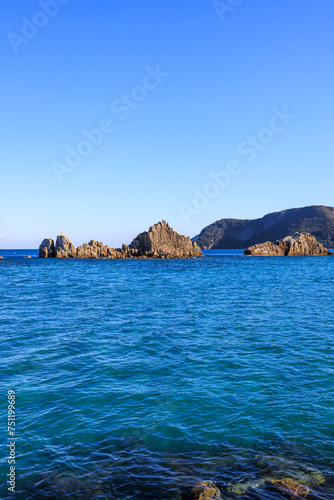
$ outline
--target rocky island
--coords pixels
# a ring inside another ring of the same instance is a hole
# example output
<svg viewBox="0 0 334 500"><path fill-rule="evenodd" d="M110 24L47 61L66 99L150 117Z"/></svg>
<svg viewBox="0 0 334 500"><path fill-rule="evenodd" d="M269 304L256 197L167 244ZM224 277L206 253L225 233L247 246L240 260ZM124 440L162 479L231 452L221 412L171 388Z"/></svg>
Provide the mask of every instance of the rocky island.
<svg viewBox="0 0 334 500"><path fill-rule="evenodd" d="M92 259L97 258L116 259L139 258L145 259L154 258L190 258L203 257L203 254L196 242L192 242L190 238L181 235L172 229L166 221L162 221L152 226L149 231L140 233L132 242L129 246L124 244L119 248L112 248L98 241L91 240L91 241L75 248L74 244L64 234L58 235L55 244L53 239L49 238L44 239L39 248L39 258L87 258Z"/></svg>
<svg viewBox="0 0 334 500"><path fill-rule="evenodd" d="M299 256L334 255L332 252L330 252L312 236L308 233L295 233L295 236L288 236L281 240L277 240L276 243L269 241L251 246L245 250L244 255L249 256Z"/></svg>
<svg viewBox="0 0 334 500"><path fill-rule="evenodd" d="M287 235L292 235L297 232L304 233L311 233L323 245L328 248L334 248L334 207L326 206L310 206L301 208L294 208L268 214L261 218L252 220L248 219L233 219L229 218L221 219L205 227L198 235L193 238L202 249L238 249L245 248L268 241L274 241L282 239Z"/></svg>

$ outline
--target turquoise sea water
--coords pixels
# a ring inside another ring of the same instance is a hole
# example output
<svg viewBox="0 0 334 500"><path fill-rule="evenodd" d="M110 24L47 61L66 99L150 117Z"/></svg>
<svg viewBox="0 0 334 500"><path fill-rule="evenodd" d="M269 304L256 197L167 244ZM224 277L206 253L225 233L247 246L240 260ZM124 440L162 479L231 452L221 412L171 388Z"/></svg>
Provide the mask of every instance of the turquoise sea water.
<svg viewBox="0 0 334 500"><path fill-rule="evenodd" d="M334 257L253 258L238 256L243 251L207 252L207 257L196 260L89 260L23 259L23 255L37 256L36 251L0 251L6 258L0 262L1 316L1 411L2 417L1 498L30 499L190 499L192 487L199 481L215 481L223 499L274 499L291 498L271 482L289 478L308 488L307 499L334 499L334 397L333 393L334 311L333 305ZM16 392L16 495L7 492L7 390Z"/></svg>

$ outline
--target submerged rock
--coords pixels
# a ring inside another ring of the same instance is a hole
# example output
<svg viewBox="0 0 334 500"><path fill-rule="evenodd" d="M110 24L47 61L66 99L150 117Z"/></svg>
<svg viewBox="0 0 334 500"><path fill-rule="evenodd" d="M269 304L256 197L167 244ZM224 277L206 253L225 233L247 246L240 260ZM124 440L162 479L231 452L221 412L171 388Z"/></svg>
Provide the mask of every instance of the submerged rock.
<svg viewBox="0 0 334 500"><path fill-rule="evenodd" d="M286 479L274 480L271 481L271 484L277 488L283 495L294 500L302 499L306 499L308 494L310 493L310 489L306 486L305 486L294 480L287 478Z"/></svg>
<svg viewBox="0 0 334 500"><path fill-rule="evenodd" d="M191 492L193 500L222 500L221 492L217 487L212 481L202 481L198 482L196 486L192 488Z"/></svg>
<svg viewBox="0 0 334 500"><path fill-rule="evenodd" d="M257 480L245 482L239 482L231 484L228 485L227 490L230 493L232 493L236 495L242 495L246 494L247 490L251 489L261 488L259 487L264 487L266 480L264 479L257 479Z"/></svg>
<svg viewBox="0 0 334 500"><path fill-rule="evenodd" d="M271 242L267 242L260 244L254 245L246 249L244 253L245 255L258 256L301 256L328 255L333 255L327 249L312 236L308 233L295 233L295 236L286 236L283 240L279 240L275 243Z"/></svg>
<svg viewBox="0 0 334 500"><path fill-rule="evenodd" d="M266 481L272 482L273 479L280 480L290 479L308 486L315 487L325 482L325 478L319 470L307 464L303 463L277 455L261 455L256 457L256 462L259 468L264 472Z"/></svg>
<svg viewBox="0 0 334 500"><path fill-rule="evenodd" d="M93 240L76 248L69 238L62 234L57 236L55 247L52 239L44 239L39 249L39 257L74 258L86 258L93 259L97 258L116 259L141 258L191 258L204 256L197 244L188 238L177 233L164 220L151 227L148 232L140 233L132 242L129 246L124 244L121 249L112 248L98 241Z"/></svg>
<svg viewBox="0 0 334 500"><path fill-rule="evenodd" d="M55 255L54 241L50 238L45 238L42 242L39 248L39 257L42 258L53 258Z"/></svg>
<svg viewBox="0 0 334 500"><path fill-rule="evenodd" d="M112 490L111 480L108 485L101 481L99 477L75 477L68 475L59 475L52 473L46 473L41 475L42 479L39 480L34 490L34 498L47 498L61 500L78 499L78 498L87 500L94 499L115 500L116 498Z"/></svg>

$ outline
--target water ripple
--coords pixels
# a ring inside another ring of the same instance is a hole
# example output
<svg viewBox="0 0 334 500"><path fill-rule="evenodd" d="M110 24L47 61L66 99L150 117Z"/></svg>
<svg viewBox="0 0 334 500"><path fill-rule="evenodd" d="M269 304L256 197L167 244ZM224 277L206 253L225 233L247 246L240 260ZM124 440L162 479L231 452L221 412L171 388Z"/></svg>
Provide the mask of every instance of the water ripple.
<svg viewBox="0 0 334 500"><path fill-rule="evenodd" d="M0 267L2 329L0 336L3 351L0 382L3 395L11 388L17 392L17 499L171 499L186 500L191 498L191 488L199 481L215 481L224 499L282 499L279 481L289 478L309 488L307 499L334 499L333 450L334 424L334 398L332 389L334 338L333 278L334 258L248 259L235 256L217 256L191 261L72 261L8 258L7 254ZM11 498L3 482L0 498ZM5 474L8 467L4 456L2 464Z"/></svg>

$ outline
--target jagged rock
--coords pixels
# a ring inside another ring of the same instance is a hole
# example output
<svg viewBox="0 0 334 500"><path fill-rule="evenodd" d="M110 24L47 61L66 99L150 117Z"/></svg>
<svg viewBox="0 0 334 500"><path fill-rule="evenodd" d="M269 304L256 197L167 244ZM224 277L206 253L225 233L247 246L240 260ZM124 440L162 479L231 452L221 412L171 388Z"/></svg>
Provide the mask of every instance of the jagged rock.
<svg viewBox="0 0 334 500"><path fill-rule="evenodd" d="M204 256L196 243L191 241L188 237L182 236L169 227L168 223L162 221L151 227L148 232L140 233L133 241L130 246L123 244L122 248L114 249L98 241L92 240L87 244L83 244L76 249L68 237L62 234L57 236L56 247L51 239L44 239L40 247L39 257L47 257L68 258L72 257L83 258L100 258L115 259L138 258L144 259L149 258L190 258Z"/></svg>
<svg viewBox="0 0 334 500"><path fill-rule="evenodd" d="M124 257L128 258L133 256L133 254L131 250L128 245L124 244L123 243L121 251Z"/></svg>
<svg viewBox="0 0 334 500"><path fill-rule="evenodd" d="M97 248L94 246L86 243L81 246L78 246L77 249L76 257L79 258L96 258L98 257L97 252Z"/></svg>
<svg viewBox="0 0 334 500"><path fill-rule="evenodd" d="M329 251L312 236L308 233L297 233L293 236L287 236L282 240L278 240L276 243L268 242L252 246L246 249L244 253L245 255L260 256L282 256L287 255L300 256L323 255L333 255Z"/></svg>
<svg viewBox="0 0 334 500"><path fill-rule="evenodd" d="M54 243L53 239L49 238L45 238L42 242L39 248L39 257L42 258L51 258L55 256L55 252Z"/></svg>
<svg viewBox="0 0 334 500"><path fill-rule="evenodd" d="M57 236L56 244L55 249L55 257L58 258L75 258L77 253L74 245L69 239L69 238L62 233L62 234Z"/></svg>
<svg viewBox="0 0 334 500"><path fill-rule="evenodd" d="M196 486L192 488L191 492L193 500L222 500L221 492L213 482L209 481L202 481L198 482Z"/></svg>
<svg viewBox="0 0 334 500"><path fill-rule="evenodd" d="M110 258L112 259L117 258L117 253L115 249L113 248L107 247L107 258L110 259Z"/></svg>
<svg viewBox="0 0 334 500"><path fill-rule="evenodd" d="M308 233L296 233L294 237L289 236L283 239L283 243L287 249L287 255L328 255L329 251L320 243L312 236Z"/></svg>
<svg viewBox="0 0 334 500"><path fill-rule="evenodd" d="M86 243L77 248L77 258L108 258L106 259L119 258L118 254L114 248L111 248L107 245L105 245L101 242L96 241L92 239L87 245Z"/></svg>
<svg viewBox="0 0 334 500"><path fill-rule="evenodd" d="M132 242L129 247L131 250L135 250L140 255L144 255L148 257L159 258L186 258L203 256L203 254L198 246L196 242L192 242L189 237L182 236L176 232L164 220L151 227L148 232L140 233Z"/></svg>
<svg viewBox="0 0 334 500"><path fill-rule="evenodd" d="M277 256L281 256L285 255L285 248L281 241L276 243L277 244L270 242L265 242L265 243L252 246L245 250L245 255L253 255L260 256L264 255Z"/></svg>

